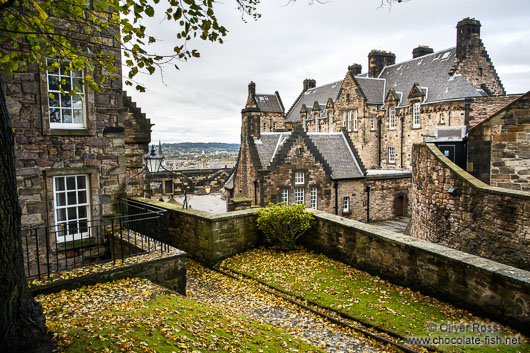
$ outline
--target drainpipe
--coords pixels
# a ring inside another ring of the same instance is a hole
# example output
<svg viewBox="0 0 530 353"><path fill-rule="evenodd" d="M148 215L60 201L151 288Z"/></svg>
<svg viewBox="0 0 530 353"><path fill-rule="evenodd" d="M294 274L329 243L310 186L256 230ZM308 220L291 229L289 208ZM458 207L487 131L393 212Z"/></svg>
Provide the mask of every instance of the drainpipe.
<svg viewBox="0 0 530 353"><path fill-rule="evenodd" d="M256 178L253 183L254 185L254 204L257 205L258 203L257 191L258 185L258 181Z"/></svg>
<svg viewBox="0 0 530 353"><path fill-rule="evenodd" d="M367 223L371 222L370 221L370 186L368 185L366 186L367 200Z"/></svg>
<svg viewBox="0 0 530 353"><path fill-rule="evenodd" d="M401 155L401 169L404 169L403 162L403 155L404 137L404 117L402 117L400 118L401 122L401 145L400 149Z"/></svg>
<svg viewBox="0 0 530 353"><path fill-rule="evenodd" d="M335 190L335 208L334 206L335 211L335 215L338 215L338 181L335 180L334 182L334 186L333 186Z"/></svg>
<svg viewBox="0 0 530 353"><path fill-rule="evenodd" d="M381 152L382 145L381 147L382 141L381 133L382 127L382 123L381 119L378 119L378 165L380 169L381 167L381 156L382 150Z"/></svg>

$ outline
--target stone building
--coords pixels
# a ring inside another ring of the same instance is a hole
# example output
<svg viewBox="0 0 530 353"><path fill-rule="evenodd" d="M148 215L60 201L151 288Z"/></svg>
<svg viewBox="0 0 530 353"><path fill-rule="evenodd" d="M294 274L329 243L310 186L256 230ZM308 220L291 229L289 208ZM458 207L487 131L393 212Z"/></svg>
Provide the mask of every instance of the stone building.
<svg viewBox="0 0 530 353"><path fill-rule="evenodd" d="M37 65L30 65L28 69L17 72L11 76L3 76L8 109L15 134L16 171L23 226L53 225L64 226L66 230L58 241L63 242L79 238L90 222L113 213L112 200L125 176L128 168L132 169L132 173L143 167L142 157L147 151L151 130L151 123L123 91L121 79L106 80L100 93L89 89L83 78L89 74L97 81L106 71L96 64L93 70L75 71L65 71L66 62L47 57L47 63L58 62L60 67L46 72L39 71ZM110 31L79 40L79 44L92 50L104 50L115 55L118 75L121 75L121 55L120 46ZM80 92L72 95L60 93L59 81L64 81L63 88L78 87ZM76 34L72 34L72 41L76 41Z"/></svg>
<svg viewBox="0 0 530 353"><path fill-rule="evenodd" d="M490 186L506 188L515 190L530 191L530 91L473 127L468 131L467 171Z"/></svg>
<svg viewBox="0 0 530 353"><path fill-rule="evenodd" d="M256 94L256 86L254 82L249 83L249 92L253 93L249 95L249 99L253 99L253 102L247 102L248 105L256 106L260 111L260 123L259 121L260 131L269 132L285 129L285 125L284 121L285 111L283 104L278 91L273 94Z"/></svg>
<svg viewBox="0 0 530 353"><path fill-rule="evenodd" d="M335 132L345 129L359 152L362 161L369 168L398 169L410 169L412 144L423 141L425 136L433 136L436 127L457 126L473 126L489 115L483 112L491 112L491 107L505 105L518 96L506 96L500 80L480 38L480 22L474 19L467 18L457 23L457 41L455 47L435 52L430 47L421 46L414 49L412 60L396 63L394 53L374 50L368 54L368 72L363 74L361 64L350 65L343 80L317 87L315 80L306 79L301 93L287 113L285 119L286 126L291 128L300 123L307 132Z"/></svg>

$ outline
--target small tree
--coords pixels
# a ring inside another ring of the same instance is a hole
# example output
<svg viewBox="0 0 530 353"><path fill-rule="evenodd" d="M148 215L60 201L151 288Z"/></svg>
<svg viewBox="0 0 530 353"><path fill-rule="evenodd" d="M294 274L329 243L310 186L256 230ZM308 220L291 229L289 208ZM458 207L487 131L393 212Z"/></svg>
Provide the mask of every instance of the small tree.
<svg viewBox="0 0 530 353"><path fill-rule="evenodd" d="M263 231L267 241L273 243L277 243L285 250L291 250L295 248L296 241L308 230L314 225L315 221L313 213L305 211L305 205L288 205L284 203L275 204L269 203L268 207L257 211L258 217L257 224L259 230Z"/></svg>

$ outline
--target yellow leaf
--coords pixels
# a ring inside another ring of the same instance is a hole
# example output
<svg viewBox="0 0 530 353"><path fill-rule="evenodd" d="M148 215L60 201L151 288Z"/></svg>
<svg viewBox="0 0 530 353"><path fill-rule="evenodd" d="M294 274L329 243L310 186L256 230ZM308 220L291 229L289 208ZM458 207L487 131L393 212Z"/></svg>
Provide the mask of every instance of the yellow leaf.
<svg viewBox="0 0 530 353"><path fill-rule="evenodd" d="M32 0L32 2L35 7L39 13L40 17L44 20L46 20L48 16L36 2L35 0Z"/></svg>

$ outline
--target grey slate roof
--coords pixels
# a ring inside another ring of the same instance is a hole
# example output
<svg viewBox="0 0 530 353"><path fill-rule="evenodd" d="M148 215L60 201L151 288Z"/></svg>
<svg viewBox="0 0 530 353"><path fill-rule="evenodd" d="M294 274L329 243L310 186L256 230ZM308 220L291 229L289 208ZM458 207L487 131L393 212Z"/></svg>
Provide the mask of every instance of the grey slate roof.
<svg viewBox="0 0 530 353"><path fill-rule="evenodd" d="M332 177L335 179L343 179L363 177L363 173L358 162L355 157L342 133L309 133L307 136L315 146L321 155L326 160L332 171ZM263 168L268 169L271 161L280 148L291 135L291 132L274 132L272 133L262 133L259 139L254 139L254 144L258 153L258 157Z"/></svg>
<svg viewBox="0 0 530 353"><path fill-rule="evenodd" d="M296 122L300 121L300 113L302 105L304 104L308 107L312 107L315 101L318 101L319 104L326 104L329 98L332 98L334 102L338 97L339 92L342 84L342 80L332 83L328 84L318 87L309 89L301 94L301 95L294 104L289 111L285 119L286 122Z"/></svg>
<svg viewBox="0 0 530 353"><path fill-rule="evenodd" d="M389 89L393 88L398 94L402 92L402 99L399 106L404 106L408 105L408 101L407 97L414 83L418 83L424 90L426 87L426 99L423 103L427 103L444 100L459 99L467 97L478 97L482 95L462 76L457 74L453 76L448 75L456 59L456 47L448 49L431 54L419 57L408 61L385 67L378 77L386 80L385 98Z"/></svg>
<svg viewBox="0 0 530 353"><path fill-rule="evenodd" d="M317 148L332 170L332 177L335 179L343 179L363 177L363 173L360 168L359 164L344 137L342 133L309 133L308 136Z"/></svg>
<svg viewBox="0 0 530 353"><path fill-rule="evenodd" d="M367 104L383 104L385 95L385 81L384 79L364 77L356 76L355 78L361 88L367 99Z"/></svg>
<svg viewBox="0 0 530 353"><path fill-rule="evenodd" d="M255 96L258 107L262 112L272 112L283 113L284 111L282 105L275 94L256 94Z"/></svg>

